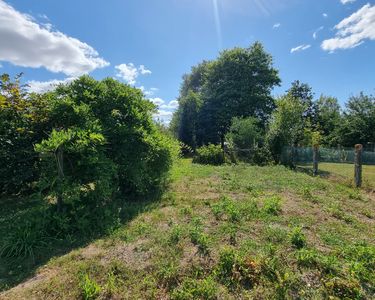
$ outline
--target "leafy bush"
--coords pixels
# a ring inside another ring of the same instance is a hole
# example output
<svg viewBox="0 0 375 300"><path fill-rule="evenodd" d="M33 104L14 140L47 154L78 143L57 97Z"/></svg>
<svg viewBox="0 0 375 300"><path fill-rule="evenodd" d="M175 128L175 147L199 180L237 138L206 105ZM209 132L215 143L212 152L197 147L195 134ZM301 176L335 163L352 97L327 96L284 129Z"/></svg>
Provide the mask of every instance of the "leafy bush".
<svg viewBox="0 0 375 300"><path fill-rule="evenodd" d="M213 165L220 165L224 163L225 163L225 157L223 151L219 145L218 145L208 144L210 145L200 147L196 150L196 154L193 160L194 163Z"/></svg>
<svg viewBox="0 0 375 300"><path fill-rule="evenodd" d="M39 178L39 156L34 152L33 145L41 140L45 136L44 131L46 124L46 120L45 116L47 109L46 100L44 97L36 95L29 95L24 91L24 87L20 85L20 74L13 82L8 75L4 74L0 77L0 159L2 163L0 165L0 193L15 194L29 190L31 184Z"/></svg>

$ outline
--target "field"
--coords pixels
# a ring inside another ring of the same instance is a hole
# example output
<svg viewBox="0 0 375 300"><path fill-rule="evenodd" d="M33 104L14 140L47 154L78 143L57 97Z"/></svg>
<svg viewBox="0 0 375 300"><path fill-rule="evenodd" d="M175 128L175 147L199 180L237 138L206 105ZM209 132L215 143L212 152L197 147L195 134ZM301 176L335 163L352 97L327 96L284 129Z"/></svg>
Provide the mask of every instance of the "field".
<svg viewBox="0 0 375 300"><path fill-rule="evenodd" d="M352 185L354 184L354 164L336 163L323 163L319 163L319 170L322 176L327 176L332 178L346 183ZM362 165L362 174L363 186L364 188L375 189L375 165ZM312 164L307 165L302 165L300 166L306 169L312 169Z"/></svg>
<svg viewBox="0 0 375 300"><path fill-rule="evenodd" d="M64 247L58 242L36 249L34 257L14 261L0 260L0 283L3 290L0 299L225 299L373 299L375 291L375 195L369 191L353 189L344 182L331 181L326 178L315 177L280 166L257 167L244 164L214 167L193 164L185 158L174 167L168 190L158 201L133 203L127 202L123 209L128 212L119 227L103 236L86 241L75 241ZM14 214L15 209L32 210L32 205L9 200L8 210L0 212L0 233L5 233L6 223L13 222L18 216ZM340 165L335 169L330 165L321 164L322 170L341 173Z"/></svg>

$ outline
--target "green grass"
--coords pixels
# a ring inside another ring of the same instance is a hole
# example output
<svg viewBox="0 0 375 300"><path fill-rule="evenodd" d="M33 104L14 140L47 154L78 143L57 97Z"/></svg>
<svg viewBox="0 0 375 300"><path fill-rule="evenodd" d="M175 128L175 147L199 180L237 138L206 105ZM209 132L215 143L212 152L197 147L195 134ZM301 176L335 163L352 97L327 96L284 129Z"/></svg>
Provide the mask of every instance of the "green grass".
<svg viewBox="0 0 375 300"><path fill-rule="evenodd" d="M334 163L319 163L319 170L323 176L325 175L331 177L336 180L344 182L350 185L354 184L354 164ZM375 165L362 165L362 173L363 187L373 189L375 189ZM303 165L303 167L308 169L312 169L312 165Z"/></svg>
<svg viewBox="0 0 375 300"><path fill-rule="evenodd" d="M375 292L375 243L374 218L375 200L373 194L365 190L353 189L344 182L328 180L324 177L315 177L280 166L257 167L244 164L217 166L205 166L193 164L187 158L177 163L172 171L172 178L168 189L159 201L147 204L140 202L127 204L127 218L120 227L104 236L73 246L59 254L57 250L40 260L34 255L36 261L28 275L33 279L25 281L22 265L6 257L1 257L0 272L4 293L0 295L1 299L245 299L372 299ZM33 209L32 203L17 206L13 201L13 206L0 214L0 232L5 232L5 223L14 220L19 207L26 211ZM35 254L41 253L36 247ZM16 285L24 280L24 285Z"/></svg>

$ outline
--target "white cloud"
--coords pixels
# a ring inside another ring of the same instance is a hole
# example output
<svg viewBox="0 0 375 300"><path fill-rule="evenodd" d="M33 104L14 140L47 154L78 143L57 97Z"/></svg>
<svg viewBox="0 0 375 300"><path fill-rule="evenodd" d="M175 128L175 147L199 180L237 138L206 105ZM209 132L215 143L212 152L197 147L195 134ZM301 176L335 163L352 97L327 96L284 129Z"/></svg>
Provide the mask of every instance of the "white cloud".
<svg viewBox="0 0 375 300"><path fill-rule="evenodd" d="M144 65L140 65L139 70L139 72L143 75L148 75L152 73L150 70L146 69Z"/></svg>
<svg viewBox="0 0 375 300"><path fill-rule="evenodd" d="M326 17L327 19L328 15L327 13L323 13L322 15L325 19Z"/></svg>
<svg viewBox="0 0 375 300"><path fill-rule="evenodd" d="M1 63L0 64L0 68L2 68L3 67Z"/></svg>
<svg viewBox="0 0 375 300"><path fill-rule="evenodd" d="M52 90L57 86L61 84L66 84L71 82L77 78L75 77L68 77L68 78L61 80L56 80L56 79L48 81L38 81L32 80L27 82L28 87L27 88L29 92L42 93Z"/></svg>
<svg viewBox="0 0 375 300"><path fill-rule="evenodd" d="M127 82L128 84L133 85L136 83L136 80L140 74L143 75L148 75L152 73L150 70L146 69L144 65L141 65L137 68L133 63L129 63L127 64L122 64L115 66L115 69L118 70L116 74L116 76L121 78Z"/></svg>
<svg viewBox="0 0 375 300"><path fill-rule="evenodd" d="M355 1L357 0L340 0L342 4L346 5L345 4L356 2Z"/></svg>
<svg viewBox="0 0 375 300"><path fill-rule="evenodd" d="M179 104L177 100L173 100L168 103L166 103L163 99L159 98L150 98L148 99L156 105L157 105L157 111L154 115L154 119L161 121L166 124L169 124L170 121L174 111L178 108L178 104Z"/></svg>
<svg viewBox="0 0 375 300"><path fill-rule="evenodd" d="M116 75L116 76L121 78L131 85L134 85L136 82L136 78L139 76L137 68L135 67L133 63L128 63L130 64L122 64L115 66L115 70L116 68L118 71Z"/></svg>
<svg viewBox="0 0 375 300"><path fill-rule="evenodd" d="M303 44L301 45L300 45L296 47L291 49L290 52L291 53L302 51L303 51L311 47L311 45L307 44Z"/></svg>
<svg viewBox="0 0 375 300"><path fill-rule="evenodd" d="M154 104L160 106L158 105L162 105L166 102L162 99L160 98L149 98L150 101L154 103Z"/></svg>
<svg viewBox="0 0 375 300"><path fill-rule="evenodd" d="M87 44L75 38L70 37L58 31L52 31L52 26L48 25L41 25L35 22L34 18L26 14L23 14L17 11L11 6L0 0L0 60L7 61L19 66L36 68L43 67L52 72L61 72L71 76L77 76L109 65L110 64L98 56L98 52L93 48Z"/></svg>
<svg viewBox="0 0 375 300"><path fill-rule="evenodd" d="M276 23L273 25L273 29L276 29L280 27L282 25L280 23Z"/></svg>
<svg viewBox="0 0 375 300"><path fill-rule="evenodd" d="M158 112L153 116L160 117L170 117L174 114L173 113L172 111L162 110L158 110Z"/></svg>
<svg viewBox="0 0 375 300"><path fill-rule="evenodd" d="M313 34L313 38L316 39L317 38L317 34L322 30L324 29L324 26L322 26L318 28Z"/></svg>
<svg viewBox="0 0 375 300"><path fill-rule="evenodd" d="M170 109L172 110L177 109L179 104L177 100L173 100L171 101L167 104L164 104L159 107L162 109Z"/></svg>
<svg viewBox="0 0 375 300"><path fill-rule="evenodd" d="M139 86L141 87L137 87L142 90L142 91L145 95L145 96L149 97L154 95L159 89L157 88L151 87L153 88L147 89L143 86Z"/></svg>
<svg viewBox="0 0 375 300"><path fill-rule="evenodd" d="M338 24L334 27L337 31L336 36L333 38L322 41L321 48L324 50L332 52L338 49L346 49L353 48L360 45L367 39L371 40L375 40L375 5L366 4L356 12L350 16L344 19Z"/></svg>

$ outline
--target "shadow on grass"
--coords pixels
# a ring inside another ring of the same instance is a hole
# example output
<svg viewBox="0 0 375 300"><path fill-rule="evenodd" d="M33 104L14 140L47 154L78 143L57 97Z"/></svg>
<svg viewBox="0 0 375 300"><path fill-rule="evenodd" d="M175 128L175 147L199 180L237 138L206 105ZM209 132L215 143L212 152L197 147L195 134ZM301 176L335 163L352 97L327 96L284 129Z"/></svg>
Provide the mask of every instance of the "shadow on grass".
<svg viewBox="0 0 375 300"><path fill-rule="evenodd" d="M313 169L311 165L298 165L297 167L296 165L295 171L307 174L311 176L314 176L313 171ZM328 178L333 176L333 173L327 172L329 171L318 170L318 175L319 177Z"/></svg>
<svg viewBox="0 0 375 300"><path fill-rule="evenodd" d="M34 244L33 256L8 258L0 255L0 292L7 290L13 287L31 277L36 273L37 269L45 264L52 258L64 255L77 248L84 247L96 239L104 237L111 233L114 227L111 227L89 235L75 234L67 235L64 239L59 239L52 237L48 237L48 243L39 246ZM41 200L31 196L26 196L25 198L17 197L6 197L2 196L0 199L0 250L5 240L5 238L11 234L12 227L15 231L17 227L16 221L32 218L37 213L43 210L44 205ZM135 199L124 201L116 208L121 208L120 217L120 225L124 225L136 217L138 214L155 209L160 203L162 193L158 192L148 197L141 199Z"/></svg>

